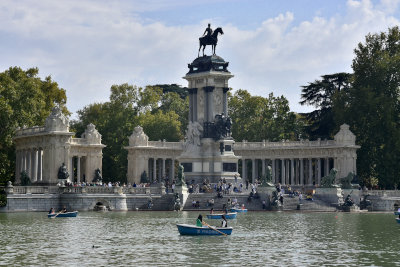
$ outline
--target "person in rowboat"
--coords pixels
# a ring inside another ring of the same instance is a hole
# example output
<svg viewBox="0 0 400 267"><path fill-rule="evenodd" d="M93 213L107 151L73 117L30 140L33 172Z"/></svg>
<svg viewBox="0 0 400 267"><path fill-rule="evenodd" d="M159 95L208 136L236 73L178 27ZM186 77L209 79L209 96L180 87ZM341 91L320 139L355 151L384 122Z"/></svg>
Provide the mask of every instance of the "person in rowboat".
<svg viewBox="0 0 400 267"><path fill-rule="evenodd" d="M54 214L55 212L54 208L52 208L49 210L49 214Z"/></svg>
<svg viewBox="0 0 400 267"><path fill-rule="evenodd" d="M222 218L221 227L227 227L227 221L225 215L222 215Z"/></svg>
<svg viewBox="0 0 400 267"><path fill-rule="evenodd" d="M202 215L200 213L196 221L196 226L199 227L203 227L203 223L204 224L202 219Z"/></svg>

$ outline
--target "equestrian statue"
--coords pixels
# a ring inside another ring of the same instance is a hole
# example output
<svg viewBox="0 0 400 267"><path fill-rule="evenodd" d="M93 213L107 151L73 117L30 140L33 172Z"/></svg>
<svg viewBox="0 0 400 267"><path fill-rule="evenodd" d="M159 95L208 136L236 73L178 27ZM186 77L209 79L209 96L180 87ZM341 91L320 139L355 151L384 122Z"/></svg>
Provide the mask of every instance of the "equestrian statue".
<svg viewBox="0 0 400 267"><path fill-rule="evenodd" d="M212 52L214 56L215 54L215 50L218 40L218 36L219 32L222 36L223 32L222 28L219 27L214 30L213 32L209 23L208 26L205 31L202 38L201 36L199 39L200 46L198 52L198 58L202 46L203 48L203 57L205 48L207 45L211 45L212 47Z"/></svg>

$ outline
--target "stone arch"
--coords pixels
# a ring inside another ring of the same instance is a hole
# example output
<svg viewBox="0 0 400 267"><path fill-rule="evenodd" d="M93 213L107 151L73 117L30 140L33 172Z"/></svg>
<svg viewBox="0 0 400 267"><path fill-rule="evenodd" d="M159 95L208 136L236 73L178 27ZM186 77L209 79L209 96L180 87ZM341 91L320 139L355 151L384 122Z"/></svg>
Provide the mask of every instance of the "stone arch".
<svg viewBox="0 0 400 267"><path fill-rule="evenodd" d="M91 203L89 207L89 210L94 210L95 206L98 205L102 205L106 206L108 210L112 207L112 206L109 200L107 200L104 198L95 198Z"/></svg>

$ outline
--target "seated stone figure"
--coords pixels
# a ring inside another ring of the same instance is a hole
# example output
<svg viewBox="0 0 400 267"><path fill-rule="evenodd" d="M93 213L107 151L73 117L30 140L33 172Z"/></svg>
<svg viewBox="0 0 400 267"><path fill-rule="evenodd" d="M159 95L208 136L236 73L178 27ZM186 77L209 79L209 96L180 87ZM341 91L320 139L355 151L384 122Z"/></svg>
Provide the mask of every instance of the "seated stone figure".
<svg viewBox="0 0 400 267"><path fill-rule="evenodd" d="M330 188L335 187L335 182L337 171L335 168L332 168L330 171L329 175L322 177L321 182L321 187L326 188Z"/></svg>
<svg viewBox="0 0 400 267"><path fill-rule="evenodd" d="M350 189L352 188L351 181L353 180L354 176L355 175L351 172L349 172L349 173L346 177L342 178L340 178L341 188L344 189Z"/></svg>
<svg viewBox="0 0 400 267"><path fill-rule="evenodd" d="M69 174L66 167L64 163L61 164L63 165L59 168L58 175L58 179L67 179L69 176Z"/></svg>

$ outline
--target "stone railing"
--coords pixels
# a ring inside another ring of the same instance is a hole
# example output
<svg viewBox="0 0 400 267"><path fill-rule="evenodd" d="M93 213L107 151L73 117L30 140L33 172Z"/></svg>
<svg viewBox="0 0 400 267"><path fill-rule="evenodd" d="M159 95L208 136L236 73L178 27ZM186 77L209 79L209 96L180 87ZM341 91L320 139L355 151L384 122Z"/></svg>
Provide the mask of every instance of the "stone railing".
<svg viewBox="0 0 400 267"><path fill-rule="evenodd" d="M183 141L179 142L175 142L157 141L149 141L148 144L148 146L155 147L162 147L174 149L182 149L183 147Z"/></svg>
<svg viewBox="0 0 400 267"><path fill-rule="evenodd" d="M6 188L6 191L11 194L54 194L59 193L59 187L57 186L12 186L14 187Z"/></svg>
<svg viewBox="0 0 400 267"><path fill-rule="evenodd" d="M45 132L45 127L37 126L33 126L35 127L25 128L21 128L16 130L16 136L28 135L37 134L35 133Z"/></svg>
<svg viewBox="0 0 400 267"><path fill-rule="evenodd" d="M363 191L363 195L368 195L382 197L400 197L400 190L369 190L367 191Z"/></svg>
<svg viewBox="0 0 400 267"><path fill-rule="evenodd" d="M304 148L305 147L312 147L331 146L335 146L336 142L333 140L322 140L312 141L306 140L302 140L300 141L292 141L270 142L266 142L268 141L260 142L250 142L244 141L235 143L235 150L257 149L273 148L298 147Z"/></svg>
<svg viewBox="0 0 400 267"><path fill-rule="evenodd" d="M86 145L88 143L86 139L82 138L71 138L71 144L84 145Z"/></svg>
<svg viewBox="0 0 400 267"><path fill-rule="evenodd" d="M62 193L65 193L80 194L84 193L89 194L161 194L163 190L159 187L113 187L91 186L84 186L82 187L63 187L61 190Z"/></svg>

